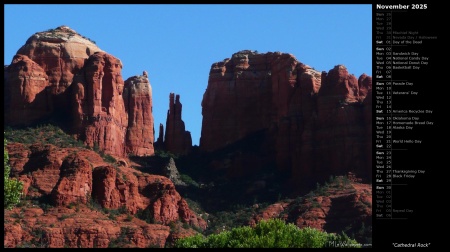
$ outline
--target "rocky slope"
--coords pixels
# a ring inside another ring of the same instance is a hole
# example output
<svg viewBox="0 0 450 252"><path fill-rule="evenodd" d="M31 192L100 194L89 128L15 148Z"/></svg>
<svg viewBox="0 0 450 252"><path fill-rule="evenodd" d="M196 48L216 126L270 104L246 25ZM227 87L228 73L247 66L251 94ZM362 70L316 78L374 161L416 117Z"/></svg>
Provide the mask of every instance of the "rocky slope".
<svg viewBox="0 0 450 252"><path fill-rule="evenodd" d="M179 227L184 223L189 227L200 229L206 229L206 222L195 214L176 190L174 185L167 177L143 173L126 165L129 161L122 159L115 163L108 163L98 153L82 148L61 148L51 145L10 143L7 147L10 156L11 174L24 183L24 198L22 205L10 210L5 210L5 247L27 246L32 243L36 246L42 243L50 247L110 247L120 238L123 244L134 247L163 246L170 236L179 236L178 232L187 233ZM132 216L141 216L146 222ZM118 216L111 216L113 212Z"/></svg>
<svg viewBox="0 0 450 252"><path fill-rule="evenodd" d="M278 171L285 171L292 175L294 181L303 180L313 177L325 178L332 174L344 174L350 171L362 177L370 179L371 173L370 155L371 137L369 120L371 116L371 99L365 99L372 86L371 76L362 75L359 79L349 73L345 66L337 65L328 72L319 72L297 60L293 55L278 52L261 54L246 50L235 53L232 57L212 65L207 88L202 101L202 111L203 117L200 147L204 152L213 153L233 144L244 141L253 135L259 135L260 145L266 155L256 155L253 164L275 162ZM234 169L231 175L247 176L252 171L244 161L237 155L230 162L234 164L223 169ZM212 167L218 166L211 163Z"/></svg>
<svg viewBox="0 0 450 252"><path fill-rule="evenodd" d="M372 187L368 184L364 184L346 177L337 177L334 182L320 187L306 195L293 200L280 201L260 210L259 213L254 215L250 221L249 225L254 225L262 219L279 218L294 223L299 227L312 227L324 231L335 233L339 233L344 230L347 234L354 234L359 241L363 241L371 236L372 216Z"/></svg>

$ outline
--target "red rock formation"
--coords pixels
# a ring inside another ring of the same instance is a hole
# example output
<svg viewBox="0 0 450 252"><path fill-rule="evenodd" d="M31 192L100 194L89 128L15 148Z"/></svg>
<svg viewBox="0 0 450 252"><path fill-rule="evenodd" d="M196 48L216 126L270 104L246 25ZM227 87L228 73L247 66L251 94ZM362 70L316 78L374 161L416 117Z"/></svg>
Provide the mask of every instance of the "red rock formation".
<svg viewBox="0 0 450 252"><path fill-rule="evenodd" d="M293 221L299 228L308 227L312 227L324 231L337 233L351 226L350 232L354 232L361 228L362 223L367 226L372 225L372 189L371 185L348 181L343 184L341 178L338 178L340 185L334 185L326 188L323 194L318 193L314 196L304 198L300 201L287 201L275 203L267 207L251 218L248 224L254 225L263 219L279 218L288 221Z"/></svg>
<svg viewBox="0 0 450 252"><path fill-rule="evenodd" d="M332 174L345 174L349 171L354 172L361 176L365 176L368 174L365 168L366 153L365 148L372 143L367 139L362 116L362 104L358 102L365 99L359 96L360 93L358 81L354 75L350 75L344 66L338 65L328 72L330 73L322 72L321 85L317 97L317 116L313 117L310 122L306 120L304 132L306 139L300 138L307 141L302 141L299 147L299 155L292 155L293 167L293 177L299 178L314 175L325 178ZM362 95L366 92L362 90Z"/></svg>
<svg viewBox="0 0 450 252"><path fill-rule="evenodd" d="M11 175L16 176L23 172L25 164L29 161L29 159L31 151L25 145L20 143L8 142L7 147L6 145L9 156L9 162L11 166Z"/></svg>
<svg viewBox="0 0 450 252"><path fill-rule="evenodd" d="M19 125L26 124L30 122L34 122L40 119L50 116L53 105L50 99L50 94L46 88L49 86L49 81L44 69L35 62L31 60L28 56L18 54L14 56L11 64L5 69L5 88L4 92L5 106L5 122L12 125Z"/></svg>
<svg viewBox="0 0 450 252"><path fill-rule="evenodd" d="M64 93L65 89L70 86L74 77L84 65L85 60L91 55L102 50L95 45L91 40L84 37L73 30L66 26L61 26L51 30L36 33L27 40L26 44L19 49L17 54L27 55L35 62L43 68L49 79L50 87L50 93L54 95Z"/></svg>
<svg viewBox="0 0 450 252"><path fill-rule="evenodd" d="M144 175L142 176L138 176L139 186L139 191L146 199L149 203L148 208L150 211L154 220L158 223L167 224L174 221L180 220L193 226L196 226L205 229L207 225L205 221L194 214L189 208L185 200L180 196L171 180L163 176L153 175Z"/></svg>
<svg viewBox="0 0 450 252"><path fill-rule="evenodd" d="M55 29L37 33L30 37L24 46L19 49L10 66L4 68L5 78L4 92L5 120L7 125L29 125L51 117L57 118L71 133L91 147L98 147L99 151L118 156L124 156L129 153L133 155L150 155L154 153L153 144L154 136L151 94L147 73L136 79L130 79L131 84L127 96L127 111L125 107L123 94L124 84L121 74L122 64L120 60L98 48L90 39L85 38L66 26L62 26ZM130 127L127 131L128 123L130 120Z"/></svg>
<svg viewBox="0 0 450 252"><path fill-rule="evenodd" d="M85 159L88 159L92 166L104 165L106 164L100 156L96 153L87 149L71 148L59 148L49 144L48 145L44 145L37 143L28 147L22 144L16 143L8 143L7 148L10 157L11 175L19 178L24 184L24 195L36 196L49 195L55 187L60 179L61 168L67 156L76 152ZM29 189L30 185L33 189L31 192ZM92 169L90 165L88 169Z"/></svg>
<svg viewBox="0 0 450 252"><path fill-rule="evenodd" d="M4 226L4 247L7 248L12 248L17 247L17 245L21 243L24 238L24 232L21 226L22 225L14 225L9 223L5 223Z"/></svg>
<svg viewBox="0 0 450 252"><path fill-rule="evenodd" d="M286 221L288 219L288 215L285 212L288 207L291 203L287 202L278 202L271 205L270 205L257 214L253 216L252 217L249 222L249 225L254 227L259 221L277 218L282 219ZM259 208L259 205L255 205L254 208Z"/></svg>
<svg viewBox="0 0 450 252"><path fill-rule="evenodd" d="M121 207L126 207L127 211L133 214L144 207L138 191L138 182L135 176L125 175L122 173L118 173L114 167L110 166L101 166L94 169L93 174L93 181L94 179L92 196L102 207L110 209L117 209Z"/></svg>
<svg viewBox="0 0 450 252"><path fill-rule="evenodd" d="M50 145L35 144L28 146L16 143L8 143L6 147L9 153L12 176L17 176L24 184L24 198L21 206L5 212L5 247L14 247L28 243L43 244L49 247L107 247L112 245L128 247L141 247L156 246L163 247L171 232L169 227L156 224L148 224L137 218L130 219L125 213L113 220L102 212L94 210L89 199L93 199L104 208L113 209L124 208L128 214L134 214L140 210L149 209L155 222L167 225L172 222L181 221L205 229L207 223L195 214L176 190L174 185L167 177L144 174L133 168L127 167L127 161L120 161L121 165L116 168L109 165L94 151L81 148L61 148ZM45 199L52 195L52 201L45 202L45 210L35 205L28 198ZM48 204L55 206L48 209ZM171 235L177 237L175 233Z"/></svg>
<svg viewBox="0 0 450 252"><path fill-rule="evenodd" d="M202 105L202 113L203 117L200 144L200 148L205 151L213 151L226 146L243 138L250 133L269 128L272 115L272 80L270 68L270 63L276 57L275 54L260 55L250 51L243 51L233 54L232 59L226 59L222 62L214 63L211 67L208 84L208 86L203 96Z"/></svg>
<svg viewBox="0 0 450 252"><path fill-rule="evenodd" d="M86 204L91 195L103 208L116 209L123 207L130 213L134 214L141 209L149 208L153 214L154 220L165 224L180 220L195 226L206 228L206 222L194 214L176 190L172 181L163 176L139 174L135 169L124 167L117 168L107 165L97 153L86 149L74 148L59 148L52 145L43 146L39 144L32 145L28 148L22 144L8 143L7 148L8 152L11 157L10 162L13 176L19 176L20 180L26 182L25 195L39 196L51 194L57 206L66 206L72 203L81 203ZM30 192L29 186L36 188L37 192ZM25 161L20 161L23 157Z"/></svg>
<svg viewBox="0 0 450 252"><path fill-rule="evenodd" d="M111 220L101 212L89 208L84 205L76 205L76 207L70 208L61 207L48 209L45 213L42 209L36 206L29 208L24 207L11 210L5 211L4 240L4 247L9 248L20 246L57 248L97 248L120 247L129 247L146 248L151 246L164 247L170 233L170 227L157 224L149 224L137 218L130 220L120 216L115 220ZM14 216L23 216L21 219Z"/></svg>
<svg viewBox="0 0 450 252"><path fill-rule="evenodd" d="M164 142L166 150L175 154L180 154L185 155L189 153L192 146L192 142L191 135L189 131L185 131L185 125L182 119L182 105L180 101L180 96L170 93L169 100L169 109L167 114L166 127L165 140Z"/></svg>
<svg viewBox="0 0 450 252"><path fill-rule="evenodd" d="M152 109L152 90L147 76L144 71L144 76L136 76L128 78L125 82L124 96L125 107L128 114L128 127L126 137L126 152L129 154L139 156L154 155L154 124Z"/></svg>
<svg viewBox="0 0 450 252"><path fill-rule="evenodd" d="M364 108L363 113L365 133L366 139L365 139L367 143L372 143L372 89L369 89L363 103L364 104ZM372 179L372 144L368 144L367 146L366 144L366 154L365 152L366 161L364 166L364 170L366 173L365 177Z"/></svg>
<svg viewBox="0 0 450 252"><path fill-rule="evenodd" d="M88 146L92 147L96 146L105 153L120 156L125 156L125 146L124 141L128 123L128 116L125 111L124 101L122 95L124 86L124 82L121 75L122 66L121 61L113 56L103 52L98 52L89 57L83 69L83 73L75 78L73 85L72 98L72 108L74 121L73 130L78 133Z"/></svg>
<svg viewBox="0 0 450 252"><path fill-rule="evenodd" d="M314 118L317 116L317 94L321 86L321 74L317 71L306 65L298 62L295 72L297 76L297 80L291 92L288 107L288 112L278 121L276 133L276 153L277 169L290 171L292 167L298 167L295 157L302 157L303 166L302 171L303 175L311 174L309 169L313 166L313 156L307 155L301 155L302 151L313 153L315 150L314 146L315 142L314 135L314 131L316 127Z"/></svg>
<svg viewBox="0 0 450 252"><path fill-rule="evenodd" d="M59 180L53 189L51 194L56 206L67 206L72 203L81 203L85 204L89 201L92 189L92 168L86 159L74 153L66 157L60 169L60 178Z"/></svg>
<svg viewBox="0 0 450 252"><path fill-rule="evenodd" d="M318 196L306 199L299 205L293 208L291 214L298 216L296 220L296 225L301 228L309 226L312 227L329 232L339 232L350 225L355 232L362 222L366 225L372 225L372 194L371 185L365 184L353 184L350 188L354 190L339 190L339 193L333 194L329 196Z"/></svg>
<svg viewBox="0 0 450 252"><path fill-rule="evenodd" d="M175 229L179 230L181 232L172 232L167 239L168 242L173 242L179 239L183 238L197 235L198 233L192 229L185 229L179 228L180 225L176 223L175 224Z"/></svg>
<svg viewBox="0 0 450 252"><path fill-rule="evenodd" d="M63 162L63 160L68 154L68 150L62 150L52 145L43 145L38 143L27 147L24 145L15 143L17 144L8 144L8 152L11 158L11 173L15 176L19 176L19 179L25 182L24 191L28 193L28 187L31 186L38 192L31 192L36 193L50 194L60 178L60 168Z"/></svg>
<svg viewBox="0 0 450 252"><path fill-rule="evenodd" d="M304 179L313 176L327 177L331 174L344 174L350 170L365 177L369 172L367 165L367 149L371 142L368 129L363 119L364 100L371 89L371 77L363 74L359 79L349 74L345 66L337 66L328 73L321 73L301 63L292 54L272 53L260 54L250 51L240 51L227 60L212 64L207 89L203 97L202 106L203 119L200 149L207 152L212 152L239 142L258 132L266 132L262 145L273 147L268 152L277 165L277 169L290 172L293 176L293 180ZM247 166L233 167L242 176L246 175ZM261 160L268 160L267 156L261 156Z"/></svg>
<svg viewBox="0 0 450 252"><path fill-rule="evenodd" d="M158 137L157 142L156 141L158 147L162 147L164 144L164 127L162 123L160 123L159 128L159 133Z"/></svg>
<svg viewBox="0 0 450 252"><path fill-rule="evenodd" d="M372 79L371 77L366 75L367 74L363 74L359 77L358 82L359 91L358 98L361 100L359 101L364 101L365 98L369 95L369 91L373 90L372 89Z"/></svg>
<svg viewBox="0 0 450 252"><path fill-rule="evenodd" d="M68 101L65 91L71 84L74 77L80 70L83 66L86 59L95 52L102 51L93 43L65 25L58 28L36 33L28 39L24 46L19 49L10 67L6 69L5 74L6 80L4 98L12 98L5 103L5 107L10 108L7 110L6 122L11 125L26 125L48 117L54 113L67 113Z"/></svg>

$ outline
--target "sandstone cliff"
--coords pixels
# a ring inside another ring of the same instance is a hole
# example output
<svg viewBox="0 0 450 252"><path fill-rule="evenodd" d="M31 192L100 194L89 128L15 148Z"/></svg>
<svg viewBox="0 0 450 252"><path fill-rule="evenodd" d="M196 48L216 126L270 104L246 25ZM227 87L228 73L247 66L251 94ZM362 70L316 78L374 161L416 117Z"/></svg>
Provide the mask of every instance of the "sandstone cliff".
<svg viewBox="0 0 450 252"><path fill-rule="evenodd" d="M121 75L122 64L120 60L109 54L102 52L98 52L89 57L85 64L81 74L74 79L70 93L73 123L72 128L75 133L89 146L93 148L98 146L98 148L106 153L121 156L125 156L125 144L124 142L128 125L128 115L125 110L125 106L123 96L124 82Z"/></svg>
<svg viewBox="0 0 450 252"><path fill-rule="evenodd" d="M153 110L152 99L152 91L147 74L144 70L143 76L136 76L128 78L125 82L124 97L125 103L125 107L129 117L128 120L128 127L126 137L126 152L133 155L142 156L154 154L154 123L152 111Z"/></svg>
<svg viewBox="0 0 450 252"><path fill-rule="evenodd" d="M58 28L36 33L29 38L23 46L19 49L10 66L5 71L5 89L9 89L10 95L10 100L5 102L5 121L11 125L24 125L29 124L50 116L54 113L66 113L68 112L64 109L68 107L66 90L72 83L74 77L83 68L85 60L91 55L102 50L89 40L66 26L60 26ZM8 97L5 91L5 98Z"/></svg>
<svg viewBox="0 0 450 252"><path fill-rule="evenodd" d="M124 82L121 72L123 66L119 59L99 49L93 42L66 26L61 26L54 29L36 33L28 39L25 45L20 48L9 66L5 67L4 86L5 124L13 126L19 125L26 126L41 122L52 117L71 133L91 147L112 155L121 156L128 154L141 156L154 154L153 143L154 138L151 89L146 72L143 76L132 77L128 81L124 96Z"/></svg>
<svg viewBox="0 0 450 252"><path fill-rule="evenodd" d="M203 116L200 148L206 152L213 152L240 141L260 132L263 139L261 145L268 146L269 156L256 158L262 160L273 160L280 171L286 171L293 175L293 180L317 176L326 177L330 174L344 174L349 171L355 172L360 176L368 177L371 172L370 157L368 149L371 144L371 139L367 121L370 117L371 100L364 101L371 88L371 77L363 75L358 79L347 71L346 67L339 64L328 72L319 72L297 60L293 55L278 52L261 54L246 50L234 54L228 59L212 64L207 88L202 101L202 112ZM238 167L234 164L233 168L244 177L248 168L243 165Z"/></svg>

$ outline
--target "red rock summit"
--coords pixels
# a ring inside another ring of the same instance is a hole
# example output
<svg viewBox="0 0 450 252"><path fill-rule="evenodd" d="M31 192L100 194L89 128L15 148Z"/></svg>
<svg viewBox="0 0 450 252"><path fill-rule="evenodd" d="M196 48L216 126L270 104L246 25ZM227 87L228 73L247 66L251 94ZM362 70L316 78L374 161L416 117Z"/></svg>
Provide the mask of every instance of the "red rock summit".
<svg viewBox="0 0 450 252"><path fill-rule="evenodd" d="M128 128L126 138L126 151L127 153L139 156L152 155L154 152L154 121L152 112L153 108L152 101L152 89L145 70L142 76L135 76L128 78L125 82L124 96L125 107L129 117L128 120Z"/></svg>
<svg viewBox="0 0 450 252"><path fill-rule="evenodd" d="M27 40L25 45L20 48L16 53L20 55L27 55L32 60L42 67L47 75L50 88L49 92L54 95L62 93L70 86L74 77L84 65L85 59L96 52L102 51L93 41L79 34L67 26L61 26L54 29L50 29L46 31L36 33Z"/></svg>
<svg viewBox="0 0 450 252"><path fill-rule="evenodd" d="M73 30L66 26L61 26L54 29L50 29L46 31L36 33L30 37L22 47L17 52L10 66L5 69L5 98L9 98L10 100L5 101L5 119L8 124L15 125L25 125L49 117L55 112L64 113L68 113L64 109L68 107L66 90L72 83L74 76L78 74L83 67L86 59L91 55L102 50L96 46L93 42L77 33Z"/></svg>
<svg viewBox="0 0 450 252"><path fill-rule="evenodd" d="M151 89L147 74L129 79L125 86L121 71L123 66L120 59L99 49L94 42L66 26L61 26L54 29L36 33L28 39L25 45L20 48L9 66L5 68L5 84L4 88L5 110L5 120L7 125L30 125L52 117L56 118L64 124L72 133L91 147L95 147L108 154L122 156L129 154L141 156L153 154L153 122Z"/></svg>
<svg viewBox="0 0 450 252"><path fill-rule="evenodd" d="M279 52L260 54L247 49L233 54L231 58L212 64L207 89L203 96L202 105L203 120L200 147L203 151L210 152L222 149L226 146L244 140L253 134L263 131L261 146L266 146L267 156L259 158L264 163L274 160L279 170L289 171L295 179L306 178L312 176L326 176L330 174L345 174L349 171L363 177L370 177L371 171L370 156L371 136L368 129L371 110L365 108L371 107L371 99L366 101L365 97L371 92L372 84L371 77L364 74L359 79L348 73L346 66L338 65L328 72L320 72L298 61L293 55ZM244 175L249 165L234 166L234 173Z"/></svg>

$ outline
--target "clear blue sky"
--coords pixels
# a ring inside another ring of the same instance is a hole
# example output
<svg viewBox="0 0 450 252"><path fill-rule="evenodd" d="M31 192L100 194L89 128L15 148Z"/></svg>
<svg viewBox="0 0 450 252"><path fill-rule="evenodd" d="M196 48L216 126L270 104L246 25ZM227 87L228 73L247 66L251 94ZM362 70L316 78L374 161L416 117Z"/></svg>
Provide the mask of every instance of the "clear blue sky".
<svg viewBox="0 0 450 252"><path fill-rule="evenodd" d="M33 33L64 25L68 26L84 36L94 40L101 49L120 59L123 63L123 79L136 75L141 75L143 70L147 70L153 93L153 111L157 138L159 122L165 124L170 92L180 94L183 107L182 117L192 136L194 145L198 145L201 131L201 101L207 85L209 72L212 63L228 58L234 53L241 50L256 50L261 53L278 51L295 55L298 60L318 70L328 71L338 64L344 64L350 72L358 77L363 73L372 75L372 18L371 5L301 5L264 5L230 5L174 5L126 4L116 5L75 5L61 4L57 5L39 4L34 5L8 4L4 6L4 64L8 65L17 51Z"/></svg>

